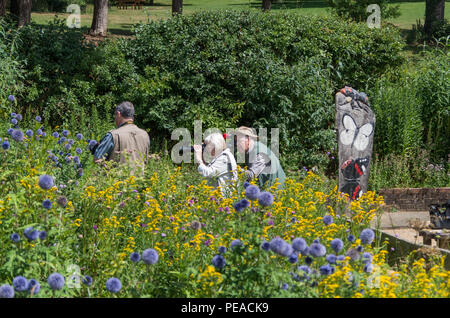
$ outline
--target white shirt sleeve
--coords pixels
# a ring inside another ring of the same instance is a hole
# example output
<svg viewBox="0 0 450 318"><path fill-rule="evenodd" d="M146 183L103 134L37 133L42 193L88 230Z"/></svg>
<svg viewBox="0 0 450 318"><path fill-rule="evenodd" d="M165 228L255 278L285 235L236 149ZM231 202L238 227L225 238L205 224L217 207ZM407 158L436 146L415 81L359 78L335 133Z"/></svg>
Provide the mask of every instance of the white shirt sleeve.
<svg viewBox="0 0 450 318"><path fill-rule="evenodd" d="M203 163L201 163L198 167L198 172L204 177L210 177L219 176L224 173L228 172L227 165L227 159L225 155L222 155L219 157L207 166Z"/></svg>

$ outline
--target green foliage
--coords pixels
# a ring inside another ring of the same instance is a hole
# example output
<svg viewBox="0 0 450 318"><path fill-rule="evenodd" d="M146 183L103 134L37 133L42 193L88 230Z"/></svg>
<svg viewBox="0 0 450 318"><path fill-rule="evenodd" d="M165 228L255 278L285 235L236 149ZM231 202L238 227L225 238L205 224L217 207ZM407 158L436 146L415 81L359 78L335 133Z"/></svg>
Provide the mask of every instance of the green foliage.
<svg viewBox="0 0 450 318"><path fill-rule="evenodd" d="M379 79L374 86L369 88L368 92L372 106L377 118L374 146L374 151L382 156L389 154L411 154L425 147L434 163L442 163L446 161L450 144L450 132L448 128L450 124L450 84L448 80L450 70L448 62L449 54L447 49L432 50L424 53L424 57L422 61L413 65L407 65L394 74L387 74Z"/></svg>
<svg viewBox="0 0 450 318"><path fill-rule="evenodd" d="M327 158L322 155L333 146L334 140L332 128L334 123L333 90L347 83L358 86L389 68L402 62L399 52L402 46L398 32L390 28L372 30L363 25L337 21L331 18L308 17L290 13L278 13L264 14L259 12L237 11L218 11L197 13L135 27L136 39L121 45L144 78L149 78L139 90L135 90L135 101L146 101L139 108L144 110L144 123L168 135L169 131L176 127L192 128L193 120L201 119L206 127L234 127L241 124L256 127L280 127L280 133L283 164L302 163L309 166L326 163Z"/></svg>
<svg viewBox="0 0 450 318"><path fill-rule="evenodd" d="M86 10L87 0L34 0L32 3L32 12L66 12L67 7L72 4L76 4L80 6L80 11L84 14Z"/></svg>
<svg viewBox="0 0 450 318"><path fill-rule="evenodd" d="M374 4L379 5L382 19L389 18L395 18L401 15L400 14L399 5L390 5L391 0L327 0L327 1L333 12L337 14L337 15L346 19L351 19L355 21L361 22L365 22L371 13L366 11L369 5Z"/></svg>

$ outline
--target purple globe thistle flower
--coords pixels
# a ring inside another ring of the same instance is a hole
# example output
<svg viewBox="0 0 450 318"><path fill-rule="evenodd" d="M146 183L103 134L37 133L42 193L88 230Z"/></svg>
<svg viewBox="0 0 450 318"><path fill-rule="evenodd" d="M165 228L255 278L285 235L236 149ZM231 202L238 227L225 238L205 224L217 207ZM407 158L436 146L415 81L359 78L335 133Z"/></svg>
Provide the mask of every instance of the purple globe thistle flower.
<svg viewBox="0 0 450 318"><path fill-rule="evenodd" d="M221 254L222 254L226 253L226 249L227 250L225 246L221 246L218 248L218 252Z"/></svg>
<svg viewBox="0 0 450 318"><path fill-rule="evenodd" d="M52 135L54 138L59 138L59 133L57 132L53 132Z"/></svg>
<svg viewBox="0 0 450 318"><path fill-rule="evenodd" d="M364 269L363 267L364 272L368 273L372 273L373 269L373 264L371 263L367 263L366 265L365 263Z"/></svg>
<svg viewBox="0 0 450 318"><path fill-rule="evenodd" d="M348 234L347 240L350 242L355 242L356 239L354 235L350 234L349 236Z"/></svg>
<svg viewBox="0 0 450 318"><path fill-rule="evenodd" d="M331 248L337 253L339 253L339 251L341 251L344 245L343 241L341 239L337 238L336 238L332 240L330 244Z"/></svg>
<svg viewBox="0 0 450 318"><path fill-rule="evenodd" d="M109 279L108 279L106 283L106 288L109 292L113 293L117 293L121 290L122 286L121 281L117 278L113 277Z"/></svg>
<svg viewBox="0 0 450 318"><path fill-rule="evenodd" d="M258 197L258 203L262 206L270 206L273 202L273 196L271 193L267 192L260 192L259 196Z"/></svg>
<svg viewBox="0 0 450 318"><path fill-rule="evenodd" d="M307 246L306 241L302 238L295 238L292 242L292 246L295 251L300 252L304 251L304 250Z"/></svg>
<svg viewBox="0 0 450 318"><path fill-rule="evenodd" d="M366 264L372 263L373 257L369 252L364 252L362 256L362 262Z"/></svg>
<svg viewBox="0 0 450 318"><path fill-rule="evenodd" d="M0 298L14 298L14 289L9 285L5 284L0 286Z"/></svg>
<svg viewBox="0 0 450 318"><path fill-rule="evenodd" d="M270 243L270 249L274 252L280 255L285 257L289 257L293 252L293 250L292 246L279 237L275 237Z"/></svg>
<svg viewBox="0 0 450 318"><path fill-rule="evenodd" d="M238 248L243 247L243 242L242 244L241 240L237 239L235 240L233 240L230 245L230 248L233 250L240 249Z"/></svg>
<svg viewBox="0 0 450 318"><path fill-rule="evenodd" d="M319 239L315 239L314 238L313 243L320 243L320 240Z"/></svg>
<svg viewBox="0 0 450 318"><path fill-rule="evenodd" d="M360 256L360 253L355 249L351 249L347 251L345 255L349 257L352 261L356 261L359 260Z"/></svg>
<svg viewBox="0 0 450 318"><path fill-rule="evenodd" d="M52 177L48 175L41 175L39 178L38 184L43 190L47 190L51 189L54 185L54 182Z"/></svg>
<svg viewBox="0 0 450 318"><path fill-rule="evenodd" d="M11 125L12 123L15 127L18 123L18 120L16 118L12 118L10 122L11 122Z"/></svg>
<svg viewBox="0 0 450 318"><path fill-rule="evenodd" d="M337 261L341 261L340 262L345 260L346 256L344 255L338 255L336 259Z"/></svg>
<svg viewBox="0 0 450 318"><path fill-rule="evenodd" d="M10 145L9 141L5 140L4 142L3 140L2 147L4 150L8 150L10 149Z"/></svg>
<svg viewBox="0 0 450 318"><path fill-rule="evenodd" d="M21 276L18 276L14 278L12 283L15 290L15 291L22 292L27 290L28 284L28 283L25 277Z"/></svg>
<svg viewBox="0 0 450 318"><path fill-rule="evenodd" d="M20 241L20 237L18 233L15 233L11 234L10 238L12 242L16 243Z"/></svg>
<svg viewBox="0 0 450 318"><path fill-rule="evenodd" d="M51 289L56 290L60 290L64 287L65 283L65 279L64 278L61 274L57 273L52 273L48 278L48 283Z"/></svg>
<svg viewBox="0 0 450 318"><path fill-rule="evenodd" d="M71 149L71 145L67 143L68 144L64 145L64 149L68 151Z"/></svg>
<svg viewBox="0 0 450 318"><path fill-rule="evenodd" d="M306 273L306 274L310 274L311 273L311 269L307 266L303 265L301 267L300 265L297 269L298 271L302 271Z"/></svg>
<svg viewBox="0 0 450 318"><path fill-rule="evenodd" d="M253 201L258 199L258 198L260 191L258 187L254 185L250 185L245 188L245 194L246 198Z"/></svg>
<svg viewBox="0 0 450 318"><path fill-rule="evenodd" d="M64 208L64 206L65 208L68 202L68 200L65 196L61 196L57 198L57 201L58 205L59 205Z"/></svg>
<svg viewBox="0 0 450 318"><path fill-rule="evenodd" d="M38 114L35 118L35 119L37 122L41 122L42 120L42 119Z"/></svg>
<svg viewBox="0 0 450 318"><path fill-rule="evenodd" d="M226 264L225 258L221 255L215 255L212 260L212 265L217 269L222 269Z"/></svg>
<svg viewBox="0 0 450 318"><path fill-rule="evenodd" d="M83 137L83 135L81 133L77 133L76 136L77 140L81 140Z"/></svg>
<svg viewBox="0 0 450 318"><path fill-rule="evenodd" d="M15 100L15 99L14 95L10 95L9 94L8 99L10 102L14 102Z"/></svg>
<svg viewBox="0 0 450 318"><path fill-rule="evenodd" d="M24 136L23 132L19 129L14 129L11 135L11 136L15 141L19 142L23 142L24 138Z"/></svg>
<svg viewBox="0 0 450 318"><path fill-rule="evenodd" d="M30 279L28 282L27 290L30 292L33 292L34 295L39 293L41 287L40 283L36 280L34 279Z"/></svg>
<svg viewBox="0 0 450 318"><path fill-rule="evenodd" d="M358 245L356 249L359 253L363 252L364 249L363 246L359 245L359 247Z"/></svg>
<svg viewBox="0 0 450 318"><path fill-rule="evenodd" d="M312 264L313 260L311 257L307 256L305 259L305 264L308 265L308 266Z"/></svg>
<svg viewBox="0 0 450 318"><path fill-rule="evenodd" d="M74 155L73 160L75 164L79 164L80 162L80 158L77 156L75 156Z"/></svg>
<svg viewBox="0 0 450 318"><path fill-rule="evenodd" d="M97 141L95 140L90 140L89 143L88 147L91 151L97 143Z"/></svg>
<svg viewBox="0 0 450 318"><path fill-rule="evenodd" d="M201 223L198 221L193 221L190 225L190 227L194 230L199 230L201 227Z"/></svg>
<svg viewBox="0 0 450 318"><path fill-rule="evenodd" d="M17 114L16 117L18 121L22 121L23 118L21 114Z"/></svg>
<svg viewBox="0 0 450 318"><path fill-rule="evenodd" d="M33 241L37 239L39 235L39 232L31 227L29 227L25 229L24 232L25 237L30 241Z"/></svg>
<svg viewBox="0 0 450 318"><path fill-rule="evenodd" d="M329 264L326 265L324 265L319 268L320 274L326 276L330 275L331 273L332 275L333 269Z"/></svg>
<svg viewBox="0 0 450 318"><path fill-rule="evenodd" d="M361 242L364 244L371 244L375 237L375 234L373 230L369 228L362 230L361 234L360 235Z"/></svg>
<svg viewBox="0 0 450 318"><path fill-rule="evenodd" d="M85 275L82 281L85 285L90 286L92 285L93 280L91 276L87 275Z"/></svg>
<svg viewBox="0 0 450 318"><path fill-rule="evenodd" d="M241 212L242 211L249 206L249 201L245 199L243 199L234 204L234 206L233 206L237 212Z"/></svg>
<svg viewBox="0 0 450 318"><path fill-rule="evenodd" d="M325 256L326 252L326 247L319 243L313 243L309 246L310 250L310 254L315 257L320 257Z"/></svg>
<svg viewBox="0 0 450 318"><path fill-rule="evenodd" d="M293 264L295 264L298 260L298 255L295 251L294 253L292 253L289 257L288 261Z"/></svg>
<svg viewBox="0 0 450 318"><path fill-rule="evenodd" d="M310 249L307 245L301 252L302 255L305 256L309 255L310 253Z"/></svg>
<svg viewBox="0 0 450 318"><path fill-rule="evenodd" d="M76 150L75 150L77 154L81 154L82 153L82 149L80 148L76 148Z"/></svg>
<svg viewBox="0 0 450 318"><path fill-rule="evenodd" d="M13 128L9 128L8 131L7 131L10 136L11 136L14 130Z"/></svg>
<svg viewBox="0 0 450 318"><path fill-rule="evenodd" d="M63 130L62 133L63 136L67 137L69 135L69 131L67 130Z"/></svg>
<svg viewBox="0 0 450 318"><path fill-rule="evenodd" d="M45 137L47 136L46 132L42 132L42 137L46 138Z"/></svg>
<svg viewBox="0 0 450 318"><path fill-rule="evenodd" d="M71 145L75 144L74 143L74 140L70 138L70 139L67 140L67 142Z"/></svg>
<svg viewBox="0 0 450 318"><path fill-rule="evenodd" d="M151 265L155 264L158 260L159 256L156 250L150 248L145 250L144 250L142 254L142 259L147 265Z"/></svg>
<svg viewBox="0 0 450 318"><path fill-rule="evenodd" d="M265 241L265 243L264 241L261 245L261 249L265 250L263 251L268 251L270 248L270 243Z"/></svg>
<svg viewBox="0 0 450 318"><path fill-rule="evenodd" d="M50 200L46 199L42 202L42 206L46 209L50 209L52 206L52 202Z"/></svg>
<svg viewBox="0 0 450 318"><path fill-rule="evenodd" d="M336 255L332 254L330 254L326 256L326 261L330 264L335 264L337 259Z"/></svg>
<svg viewBox="0 0 450 318"><path fill-rule="evenodd" d="M41 231L39 234L39 239L41 240L45 240L47 238L47 234L46 231Z"/></svg>
<svg viewBox="0 0 450 318"><path fill-rule="evenodd" d="M40 128L36 130L36 135L38 135L38 136L43 134L42 128L41 130Z"/></svg>
<svg viewBox="0 0 450 318"><path fill-rule="evenodd" d="M286 290L288 290L289 286L287 283L283 283L281 286L281 289Z"/></svg>
<svg viewBox="0 0 450 318"><path fill-rule="evenodd" d="M328 226L329 225L333 223L333 217L330 215L325 215L322 220L323 220L324 224Z"/></svg>
<svg viewBox="0 0 450 318"><path fill-rule="evenodd" d="M11 118L15 118L17 115L17 114L13 112L9 115L11 115Z"/></svg>
<svg viewBox="0 0 450 318"><path fill-rule="evenodd" d="M139 262L141 257L140 258L140 254L136 252L133 252L132 254L131 252L130 259L132 262Z"/></svg>
<svg viewBox="0 0 450 318"><path fill-rule="evenodd" d="M245 189L251 184L247 181L245 181L243 184L244 189Z"/></svg>

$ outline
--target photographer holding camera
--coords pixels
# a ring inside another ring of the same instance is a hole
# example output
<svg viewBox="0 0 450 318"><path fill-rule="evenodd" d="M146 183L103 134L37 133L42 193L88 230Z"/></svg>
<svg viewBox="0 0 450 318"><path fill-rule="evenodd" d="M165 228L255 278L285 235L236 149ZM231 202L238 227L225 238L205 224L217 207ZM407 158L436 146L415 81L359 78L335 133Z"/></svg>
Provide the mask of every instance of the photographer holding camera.
<svg viewBox="0 0 450 318"><path fill-rule="evenodd" d="M96 163L104 159L123 163L127 163L127 155L129 155L129 160L131 164L140 164L143 170L149 154L150 140L148 133L144 130L139 128L133 123L134 117L134 107L132 103L125 100L116 107L114 115L116 128L108 132L97 145L92 148L94 159Z"/></svg>
<svg viewBox="0 0 450 318"><path fill-rule="evenodd" d="M199 164L198 171L202 176L209 179L211 185L215 187L220 186L222 194L225 197L230 195L231 191L228 186L230 181L237 181L238 178L237 173L237 165L234 157L230 150L226 146L225 138L219 133L214 133L207 136L204 141L204 146L200 145L194 145L194 155L196 160ZM208 154L213 158L207 166L203 161L203 151Z"/></svg>

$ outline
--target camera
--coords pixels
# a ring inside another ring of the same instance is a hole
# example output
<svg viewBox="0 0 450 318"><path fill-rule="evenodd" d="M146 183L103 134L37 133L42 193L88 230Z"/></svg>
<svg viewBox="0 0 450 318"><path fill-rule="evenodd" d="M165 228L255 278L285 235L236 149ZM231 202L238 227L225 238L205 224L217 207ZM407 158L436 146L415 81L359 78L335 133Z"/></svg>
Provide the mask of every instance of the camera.
<svg viewBox="0 0 450 318"><path fill-rule="evenodd" d="M180 157L184 152L193 153L194 153L194 147L192 146L184 146L180 148L179 153ZM202 152L203 152L206 146L206 144L204 143L202 143Z"/></svg>

